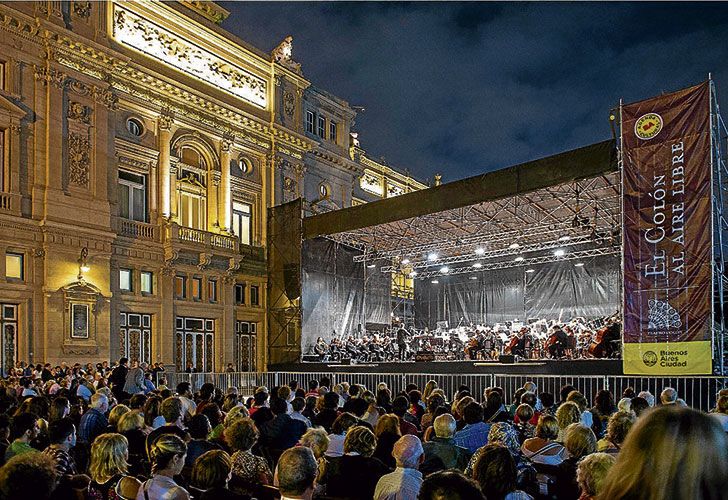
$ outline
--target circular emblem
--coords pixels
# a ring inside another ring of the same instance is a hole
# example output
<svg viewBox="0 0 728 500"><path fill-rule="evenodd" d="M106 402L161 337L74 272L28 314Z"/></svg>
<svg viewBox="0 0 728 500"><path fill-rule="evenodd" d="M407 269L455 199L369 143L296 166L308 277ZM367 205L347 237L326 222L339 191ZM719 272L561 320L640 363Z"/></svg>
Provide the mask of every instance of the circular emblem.
<svg viewBox="0 0 728 500"><path fill-rule="evenodd" d="M650 367L654 366L657 362L658 359L656 353L652 351L645 351L642 357L643 361L643 362L646 366Z"/></svg>
<svg viewBox="0 0 728 500"><path fill-rule="evenodd" d="M653 138L659 134L663 127L663 121L660 115L656 113L647 113L638 119L635 124L635 134L639 139L648 140Z"/></svg>

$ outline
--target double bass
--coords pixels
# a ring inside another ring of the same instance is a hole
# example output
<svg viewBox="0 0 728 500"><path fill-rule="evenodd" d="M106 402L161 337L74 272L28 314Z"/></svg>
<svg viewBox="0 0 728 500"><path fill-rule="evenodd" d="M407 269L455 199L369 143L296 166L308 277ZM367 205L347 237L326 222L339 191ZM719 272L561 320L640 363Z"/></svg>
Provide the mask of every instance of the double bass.
<svg viewBox="0 0 728 500"><path fill-rule="evenodd" d="M517 334L514 333L512 337L509 341L507 346L505 347L504 352L506 354L511 354L513 349L516 348L520 340Z"/></svg>
<svg viewBox="0 0 728 500"><path fill-rule="evenodd" d="M612 349L611 342L619 338L619 323L613 323L597 330L594 340L587 349L587 352L595 358L607 358L611 353Z"/></svg>

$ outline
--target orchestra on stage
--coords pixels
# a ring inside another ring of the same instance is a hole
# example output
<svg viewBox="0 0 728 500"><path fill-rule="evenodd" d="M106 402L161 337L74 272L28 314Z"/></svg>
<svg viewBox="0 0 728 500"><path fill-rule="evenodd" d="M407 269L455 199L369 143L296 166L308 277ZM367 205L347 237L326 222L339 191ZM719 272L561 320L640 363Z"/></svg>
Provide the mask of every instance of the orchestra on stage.
<svg viewBox="0 0 728 500"><path fill-rule="evenodd" d="M416 360L461 361L465 360L497 362L504 355L512 357L519 361L552 359L557 360L617 358L621 353L621 326L618 315L587 321L583 318L574 318L568 322L550 321L541 319L531 320L526 324L517 321L489 326L483 325L461 325L451 329L440 326L434 331L426 329L419 331L401 324L396 324L382 332L367 332L362 335L343 337L336 334L328 341L319 336L312 352L318 356L320 362L338 362L346 360L356 363L411 361Z"/></svg>

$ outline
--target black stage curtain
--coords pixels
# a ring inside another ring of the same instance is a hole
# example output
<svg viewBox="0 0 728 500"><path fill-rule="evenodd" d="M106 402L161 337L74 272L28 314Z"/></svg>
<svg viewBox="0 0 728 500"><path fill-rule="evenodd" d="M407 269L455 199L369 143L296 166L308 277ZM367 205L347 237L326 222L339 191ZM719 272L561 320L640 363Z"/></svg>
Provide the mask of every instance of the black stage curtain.
<svg viewBox="0 0 728 500"><path fill-rule="evenodd" d="M563 261L533 267L534 273L524 273L527 268L522 267L438 277L439 284L432 284L430 279L418 280L415 285L415 299L416 321L418 328L435 328L437 321L448 321L450 327L456 327L460 322L491 325L516 320L524 321L531 318L560 319L565 321L577 316L592 318L613 314L619 308L621 283L619 258L615 256L604 256L586 260L584 267L575 267L573 261Z"/></svg>

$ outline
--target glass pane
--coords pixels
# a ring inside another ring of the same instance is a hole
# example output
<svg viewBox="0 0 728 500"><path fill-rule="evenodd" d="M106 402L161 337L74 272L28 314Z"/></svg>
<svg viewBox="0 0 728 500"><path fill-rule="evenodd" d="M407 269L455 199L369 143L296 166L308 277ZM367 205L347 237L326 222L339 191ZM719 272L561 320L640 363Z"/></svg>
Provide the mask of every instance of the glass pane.
<svg viewBox="0 0 728 500"><path fill-rule="evenodd" d="M201 279L199 278L193 278L192 285L192 297L195 299L201 299Z"/></svg>
<svg viewBox="0 0 728 500"><path fill-rule="evenodd" d="M241 215L235 211L233 211L232 218L232 230L233 234L239 238L240 238L240 225Z"/></svg>
<svg viewBox="0 0 728 500"><path fill-rule="evenodd" d="M147 293L152 293L152 273L148 272L141 272L141 291Z"/></svg>
<svg viewBox="0 0 728 500"><path fill-rule="evenodd" d="M23 279L23 254L6 253L6 277L8 278Z"/></svg>
<svg viewBox="0 0 728 500"><path fill-rule="evenodd" d="M118 196L119 208L119 215L124 218L130 218L130 214L129 209L130 209L129 202L129 186L123 184L119 184Z"/></svg>
<svg viewBox="0 0 728 500"><path fill-rule="evenodd" d="M250 216L242 216L240 224L240 240L242 244L251 245L251 223Z"/></svg>
<svg viewBox="0 0 728 500"><path fill-rule="evenodd" d="M145 194L143 189L136 188L132 190L133 196L133 210L132 219L138 221L143 222L146 220L145 213Z"/></svg>
<svg viewBox="0 0 728 500"><path fill-rule="evenodd" d="M131 290L132 285L131 274L131 270L125 269L120 269L120 279L119 288L122 290Z"/></svg>
<svg viewBox="0 0 728 500"><path fill-rule="evenodd" d="M180 196L180 225L187 227L191 227L190 212L190 196L183 192Z"/></svg>
<svg viewBox="0 0 728 500"><path fill-rule="evenodd" d="M186 281L184 277L180 276L175 276L175 296L178 298L186 298Z"/></svg>

